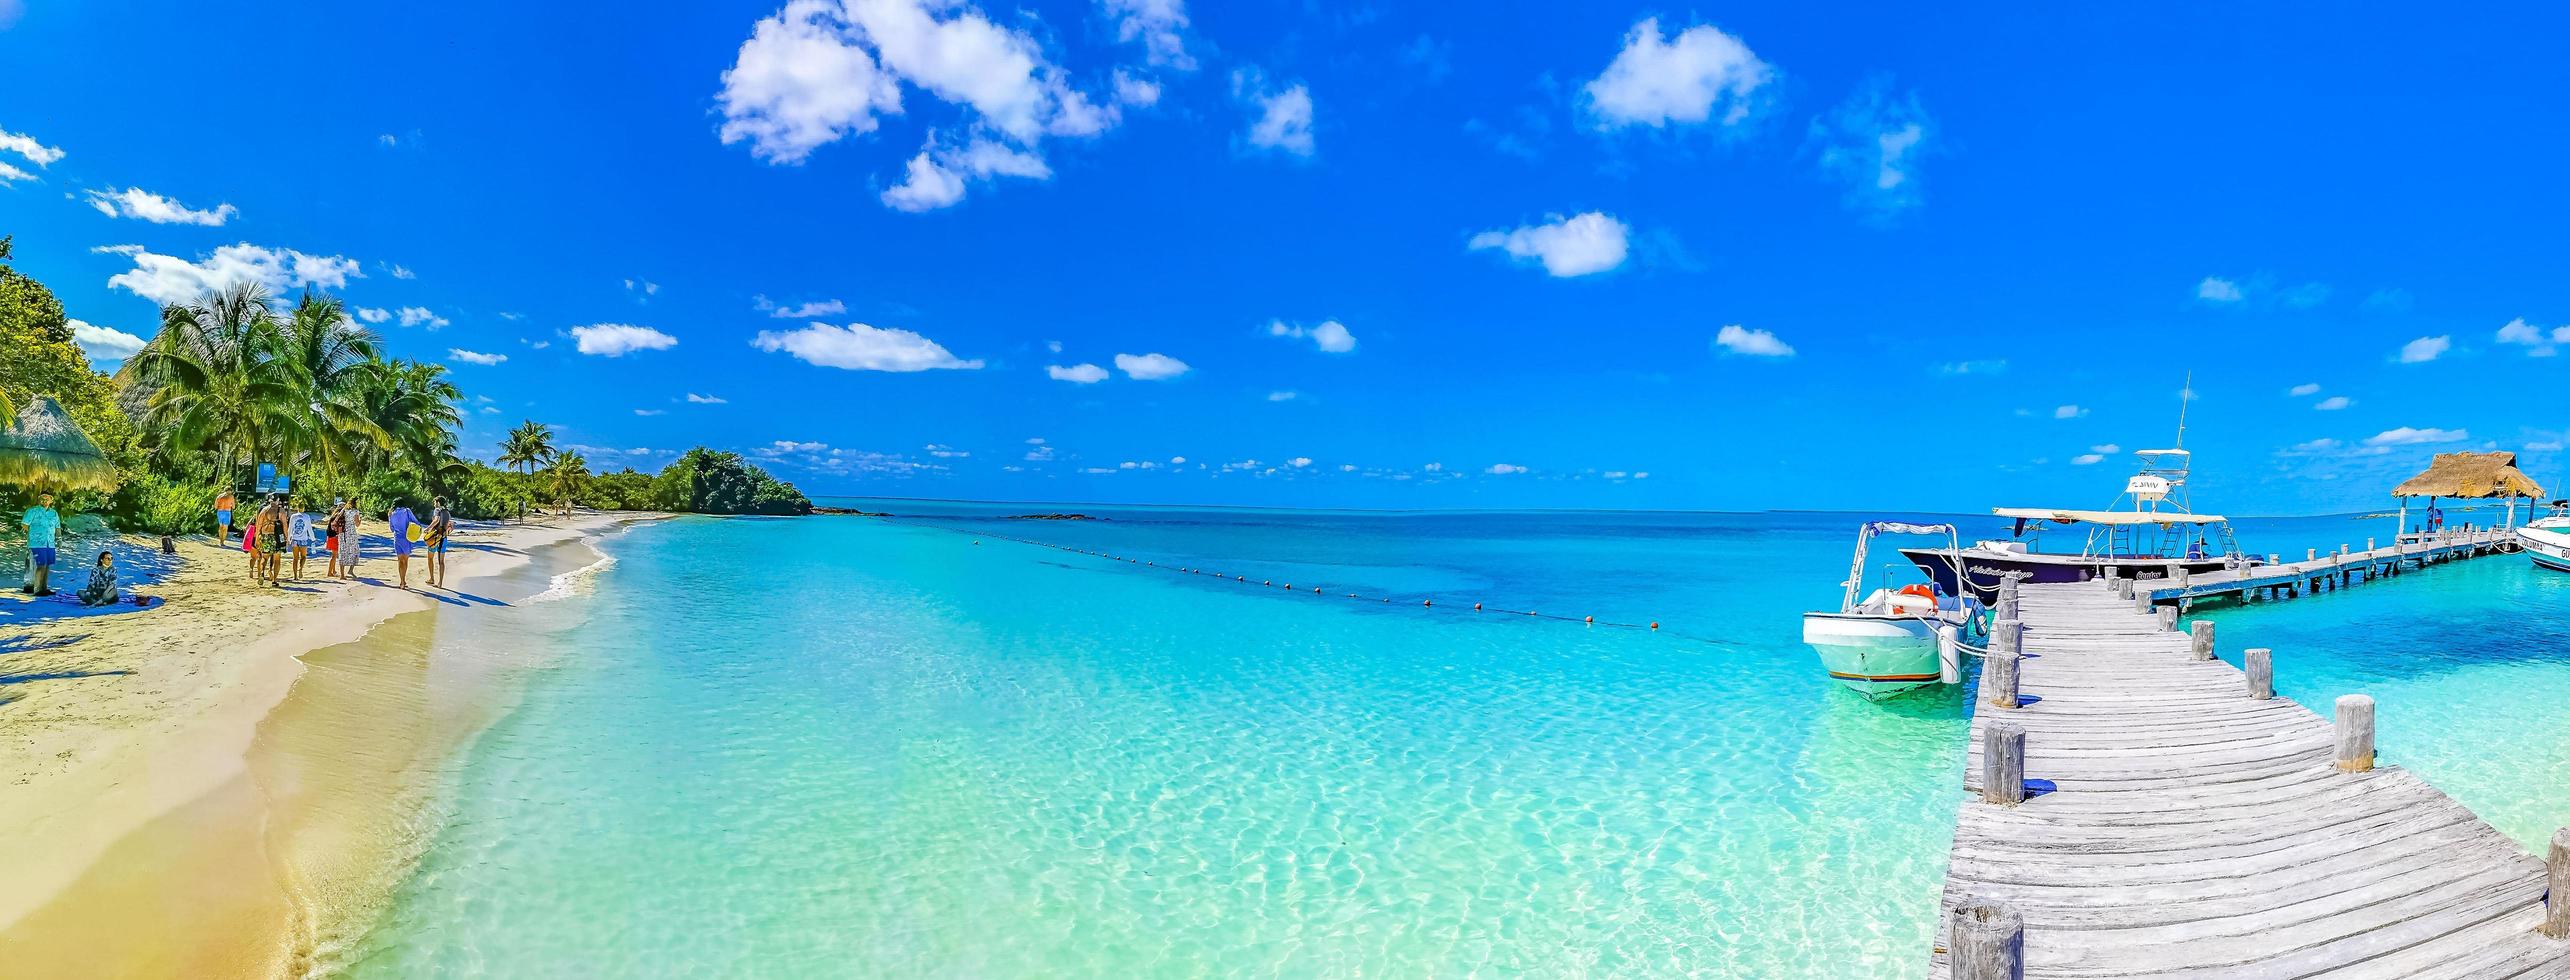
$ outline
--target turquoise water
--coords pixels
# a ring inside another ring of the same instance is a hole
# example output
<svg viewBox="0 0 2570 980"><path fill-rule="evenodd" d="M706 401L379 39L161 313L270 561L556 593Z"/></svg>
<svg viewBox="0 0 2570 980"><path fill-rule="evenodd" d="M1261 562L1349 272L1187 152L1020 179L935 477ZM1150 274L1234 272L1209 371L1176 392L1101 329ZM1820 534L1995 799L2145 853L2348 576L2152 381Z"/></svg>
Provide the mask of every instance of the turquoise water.
<svg viewBox="0 0 2570 980"><path fill-rule="evenodd" d="M1872 705L1817 677L1795 614L1834 603L1855 521L1850 515L1297 513L1123 508L1101 523L999 522L996 513L1062 509L866 501L903 519L675 520L607 543L615 562L509 641L546 669L454 771L413 872L378 922L331 963L352 974L908 976L1922 975L1956 800L1966 708L1948 691ZM2353 683L2384 699L2384 752L2475 804L2500 807L2511 832L2570 816L2562 746L2535 737L2535 716L2570 686L2561 588L2510 561L2453 567L2334 597L2222 613L2226 649L2251 636L2278 648L2285 693L2317 702ZM2317 518L2243 527L2262 551L2335 544L2351 523ZM2326 647L2331 605L2379 617L2387 656ZM2460 610L2499 617L2432 657L2387 638L2444 626ZM1006 542L1000 533L1248 577L1248 584ZM1469 611L1472 603L1663 626L1658 632ZM2554 653L2518 650L2540 634Z"/></svg>

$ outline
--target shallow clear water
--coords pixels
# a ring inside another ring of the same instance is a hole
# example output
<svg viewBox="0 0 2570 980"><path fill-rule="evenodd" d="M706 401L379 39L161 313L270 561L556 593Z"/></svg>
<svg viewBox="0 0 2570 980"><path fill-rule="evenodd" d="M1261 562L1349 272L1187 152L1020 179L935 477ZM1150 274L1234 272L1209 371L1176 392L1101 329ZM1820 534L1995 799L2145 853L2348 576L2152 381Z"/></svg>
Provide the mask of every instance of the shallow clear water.
<svg viewBox="0 0 2570 980"><path fill-rule="evenodd" d="M1358 514L1106 508L1107 523L997 522L1019 509L869 500L903 519L676 520L607 543L615 558L559 629L517 638L550 667L455 769L430 842L388 910L338 966L352 974L1053 976L1550 974L1922 975L1959 782L1965 706L1948 691L1870 704L1820 678L1798 640L1798 611L1834 604L1856 518L1845 514ZM2447 568L2336 596L2221 613L2226 651L2252 637L2278 648L2284 693L2312 701L2357 682L2384 701L2383 752L2520 830L2570 817L2560 745L2535 738L2536 717L2570 687L2559 582L2504 560ZM2383 620L2365 642L2440 631L2455 654L2427 658L2334 649L2333 606ZM2243 526L2258 550L2334 545L2349 521L2314 519ZM1248 584L1003 541L1004 534L1247 577ZM1471 601L1610 622L1662 622L1659 632L1470 611Z"/></svg>

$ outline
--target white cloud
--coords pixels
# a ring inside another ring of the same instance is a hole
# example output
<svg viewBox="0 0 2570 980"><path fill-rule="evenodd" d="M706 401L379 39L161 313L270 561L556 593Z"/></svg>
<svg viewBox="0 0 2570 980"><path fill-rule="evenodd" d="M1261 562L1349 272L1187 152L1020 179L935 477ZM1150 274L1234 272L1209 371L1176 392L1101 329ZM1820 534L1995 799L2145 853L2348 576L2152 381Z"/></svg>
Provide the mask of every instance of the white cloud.
<svg viewBox="0 0 2570 980"><path fill-rule="evenodd" d="M2003 359L1992 360L1976 360L1948 363L1940 366L1939 373L1951 375L1992 375L2006 373L2009 362Z"/></svg>
<svg viewBox="0 0 2570 980"><path fill-rule="evenodd" d="M1314 461L1309 457L1296 457L1287 461L1287 465L1296 468L1306 468L1312 465Z"/></svg>
<svg viewBox="0 0 2570 980"><path fill-rule="evenodd" d="M1119 41L1129 43L1140 41L1144 46L1149 64L1187 71L1196 65L1186 50L1181 31L1189 24L1182 0L1101 0L1102 11L1117 22Z"/></svg>
<svg viewBox="0 0 2570 980"><path fill-rule="evenodd" d="M2342 445L2338 440L2331 438L2319 438L2291 446L2286 452L2293 455L2312 455L2328 453L2339 449Z"/></svg>
<svg viewBox="0 0 2570 980"><path fill-rule="evenodd" d="M355 314L358 319L368 323L383 323L390 319L392 315L390 311L380 308L368 308L362 307L355 310Z"/></svg>
<svg viewBox="0 0 2570 980"><path fill-rule="evenodd" d="M1295 400L1301 397L1299 392L1291 390L1277 390L1267 393L1266 400L1270 402L1283 402Z"/></svg>
<svg viewBox="0 0 2570 980"><path fill-rule="evenodd" d="M880 117L902 112L903 82L967 111L972 131L994 133L1015 145L1011 159L974 162L970 153L929 146L909 161L903 182L884 194L886 204L905 210L928 210L960 201L967 176L1034 176L1042 161L1033 151L1048 136L1090 137L1115 125L1117 113L1071 87L1067 73L1047 60L1035 36L995 24L975 6L943 0L793 0L757 24L722 79L720 138L727 144L748 141L753 155L774 163L799 163L820 146L876 129ZM1171 9L1146 11L1145 23L1164 24Z"/></svg>
<svg viewBox="0 0 2570 980"><path fill-rule="evenodd" d="M1269 90L1262 74L1244 69L1234 75L1235 93L1257 112L1244 138L1253 147L1277 150L1309 158L1315 151L1313 124L1314 104L1306 86L1298 83L1279 91Z"/></svg>
<svg viewBox="0 0 2570 980"><path fill-rule="evenodd" d="M281 295L295 288L309 286L332 290L344 288L349 278L363 276L359 262L341 256L316 256L289 249L272 249L241 243L218 247L210 256L193 263L175 257L153 253L138 246L104 246L93 251L125 255L135 263L135 268L109 278L108 286L124 289L163 306L195 301L209 291L222 289L241 282L258 282L273 295Z"/></svg>
<svg viewBox="0 0 2570 980"><path fill-rule="evenodd" d="M1602 212L1591 211L1566 218L1554 216L1545 224L1518 227L1508 231L1487 231L1476 235L1467 243L1470 250L1499 249L1517 260L1538 260L1550 275L1557 277L1573 277L1611 270L1622 264L1628 253L1629 226Z"/></svg>
<svg viewBox="0 0 2570 980"><path fill-rule="evenodd" d="M692 404L709 404L714 405L727 404L727 399L718 396L706 395L690 392L685 395L685 402Z"/></svg>
<svg viewBox="0 0 2570 980"><path fill-rule="evenodd" d="M1431 462L1426 464L1422 467L1423 471L1431 473L1443 472L1444 468L1441 462Z"/></svg>
<svg viewBox="0 0 2570 980"><path fill-rule="evenodd" d="M1715 345L1731 353L1759 357L1789 357L1795 354L1794 349L1776 337L1772 332L1761 329L1746 329L1739 325L1727 325L1719 329L1714 340Z"/></svg>
<svg viewBox="0 0 2570 980"><path fill-rule="evenodd" d="M1119 68L1112 74L1112 86L1116 102L1121 105L1147 107L1157 104L1162 94L1162 88L1156 81L1130 74Z"/></svg>
<svg viewBox="0 0 2570 980"><path fill-rule="evenodd" d="M644 409L638 408L632 410L634 415L641 417L652 417L665 415L667 410L659 409Z"/></svg>
<svg viewBox="0 0 2570 980"><path fill-rule="evenodd" d="M907 163L905 181L881 193L883 203L897 210L916 213L951 206L965 197L968 179L985 181L1001 175L1040 180L1049 179L1052 171L1039 156L992 141L976 139L961 149L929 147Z"/></svg>
<svg viewBox="0 0 2570 980"><path fill-rule="evenodd" d="M577 349L581 354L616 357L639 351L669 349L677 344L677 338L650 327L611 323L571 327L569 332L576 342Z"/></svg>
<svg viewBox="0 0 2570 980"><path fill-rule="evenodd" d="M2228 279L2207 276L2198 284L2197 297L2208 302L2223 303L2235 303L2244 299L2244 294L2236 282Z"/></svg>
<svg viewBox="0 0 2570 980"><path fill-rule="evenodd" d="M1758 58L1741 40L1710 25L1693 26L1668 39L1662 36L1657 18L1645 18L1628 31L1623 47L1601 75L1584 86L1587 104L1601 129L1635 125L1662 127L1672 123L1695 124L1718 118L1723 126L1744 122L1754 110L1756 93L1775 76L1772 67Z"/></svg>
<svg viewBox="0 0 2570 980"><path fill-rule="evenodd" d="M497 365L508 360L507 355L477 352L458 348L450 348L448 353L451 360L464 363L487 366Z"/></svg>
<svg viewBox="0 0 2570 980"><path fill-rule="evenodd" d="M2289 390L2289 395L2296 397L2308 396L2317 393L2323 389L2319 383L2306 383L2295 386Z"/></svg>
<svg viewBox="0 0 2570 980"><path fill-rule="evenodd" d="M2097 464L2105 459L2104 455L2096 453L2088 453L2073 457L2070 461L2072 465L2084 466Z"/></svg>
<svg viewBox="0 0 2570 980"><path fill-rule="evenodd" d="M845 22L834 11L837 5L826 0L794 0L776 13L757 22L749 39L739 49L734 66L722 75L720 138L726 146L748 139L753 155L777 163L800 163L816 148L849 135L875 130L877 112L899 113L900 93L896 77L881 69L866 49L853 42Z"/></svg>
<svg viewBox="0 0 2570 980"><path fill-rule="evenodd" d="M657 283L646 280L640 280L628 278L623 280L624 288L629 291L639 292L647 296L656 295L660 287Z"/></svg>
<svg viewBox="0 0 2570 980"><path fill-rule="evenodd" d="M406 267L398 264L393 264L385 269L392 277L398 280L416 280L416 274Z"/></svg>
<svg viewBox="0 0 2570 980"><path fill-rule="evenodd" d="M1047 376L1054 380L1065 381L1083 385L1096 383L1107 378L1109 373L1103 368L1093 363L1082 363L1068 366L1050 365L1046 367Z"/></svg>
<svg viewBox="0 0 2570 980"><path fill-rule="evenodd" d="M2570 326L2557 327L2547 331L2518 317L2500 328L2495 338L2501 343L2524 346L2529 357L2553 357L2561 346L2570 345Z"/></svg>
<svg viewBox="0 0 2570 980"><path fill-rule="evenodd" d="M2089 410L2074 404L2066 404L2057 407L2052 414L2054 419L2074 419L2087 415Z"/></svg>
<svg viewBox="0 0 2570 980"><path fill-rule="evenodd" d="M846 312L844 303L835 299L813 301L793 306L777 306L766 303L762 297L759 308L766 310L773 318L804 319L835 315Z"/></svg>
<svg viewBox="0 0 2570 980"><path fill-rule="evenodd" d="M1342 324L1335 320L1328 320L1316 326L1308 328L1275 320L1269 326L1268 332L1270 336L1285 338L1311 340L1319 350L1331 353L1347 353L1355 350L1357 343L1351 332Z"/></svg>
<svg viewBox="0 0 2570 980"><path fill-rule="evenodd" d="M939 458L965 458L971 455L970 451L958 450L953 447L941 444L928 444L923 449L932 456Z"/></svg>
<svg viewBox="0 0 2570 980"><path fill-rule="evenodd" d="M220 226L237 214L237 208L225 202L207 210L190 209L174 199L133 187L120 191L86 191L87 196L93 208L110 217L132 218L160 224L183 224L207 226Z"/></svg>
<svg viewBox="0 0 2570 980"><path fill-rule="evenodd" d="M2416 428L2404 426L2382 432L2363 441L2365 445L2377 447L2403 445L2445 443L2463 441L2469 438L2469 431L2462 429Z"/></svg>
<svg viewBox="0 0 2570 980"><path fill-rule="evenodd" d="M2313 406L2315 410L2328 411L2342 410L2353 405L2353 400L2345 396L2333 396L2316 402Z"/></svg>
<svg viewBox="0 0 2570 980"><path fill-rule="evenodd" d="M801 442L789 440L775 440L761 452L774 454L781 453L811 453L827 451L830 447L824 442Z"/></svg>
<svg viewBox="0 0 2570 980"><path fill-rule="evenodd" d="M2439 336L2418 338L2404 345L2397 356L2400 363L2420 363L2433 361L2451 349L2450 335Z"/></svg>
<svg viewBox="0 0 2570 980"><path fill-rule="evenodd" d="M1886 215L1921 203L1916 170L1935 125L1913 92L1893 99L1887 82L1879 79L1869 83L1829 115L1812 121L1810 137L1822 147L1818 165L1848 186L1845 201L1849 207Z"/></svg>
<svg viewBox="0 0 2570 980"><path fill-rule="evenodd" d="M4 162L0 162L0 186L5 186L16 182L36 179L33 174L17 167Z"/></svg>
<svg viewBox="0 0 2570 980"><path fill-rule="evenodd" d="M946 369L975 370L984 366L982 359L961 360L935 342L915 332L897 328L880 328L856 322L840 327L816 321L797 331L760 331L750 343L758 349L771 352L783 351L814 365L852 370L907 372Z"/></svg>
<svg viewBox="0 0 2570 980"><path fill-rule="evenodd" d="M2121 451L2119 444L2108 443L2088 447L2091 453L2110 455Z"/></svg>
<svg viewBox="0 0 2570 980"><path fill-rule="evenodd" d="M143 338L111 328L94 325L76 318L66 318L67 325L71 327L75 342L92 361L121 361L139 351L148 342Z"/></svg>
<svg viewBox="0 0 2570 980"><path fill-rule="evenodd" d="M1126 373L1131 379L1148 381L1175 378L1188 372L1191 368L1186 363L1175 358L1157 352L1140 355L1119 353L1112 359L1116 368Z"/></svg>
<svg viewBox="0 0 2570 980"><path fill-rule="evenodd" d="M441 329L451 323L447 319L436 315L431 311L422 307L403 307L396 310L395 314L403 327L425 326L431 330Z"/></svg>
<svg viewBox="0 0 2570 980"><path fill-rule="evenodd" d="M41 167L49 167L51 163L62 159L65 154L61 149L44 145L31 137L0 129L0 151L13 153Z"/></svg>
<svg viewBox="0 0 2570 980"><path fill-rule="evenodd" d="M1496 463L1487 468L1484 472L1490 475L1505 475L1522 474L1528 472L1528 467L1521 465L1502 463ZM1435 464L1430 464L1429 469L1433 471L1442 468Z"/></svg>
<svg viewBox="0 0 2570 980"><path fill-rule="evenodd" d="M1183 456L1174 456L1169 460L1170 464L1174 466L1178 465L1182 465L1188 462L1187 458Z"/></svg>

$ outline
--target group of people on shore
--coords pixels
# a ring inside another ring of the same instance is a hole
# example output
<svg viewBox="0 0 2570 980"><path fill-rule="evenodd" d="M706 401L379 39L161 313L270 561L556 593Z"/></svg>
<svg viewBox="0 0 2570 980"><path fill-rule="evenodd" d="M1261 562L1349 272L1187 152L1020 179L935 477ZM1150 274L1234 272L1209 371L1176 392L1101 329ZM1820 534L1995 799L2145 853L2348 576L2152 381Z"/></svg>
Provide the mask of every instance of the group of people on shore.
<svg viewBox="0 0 2570 980"><path fill-rule="evenodd" d="M303 580L307 561L317 551L327 557L327 579L358 580L365 516L353 499L336 497L322 515L312 514L280 492L266 496L242 527L242 548L248 556L248 571L253 583L277 588L290 558L291 581ZM423 522L403 500L395 500L384 515L398 569L399 588L410 589L409 571L413 552L424 552L428 587L443 587L447 580L446 554L454 528L451 512L444 497L434 498L431 515ZM219 544L229 546L237 498L227 490L215 502Z"/></svg>

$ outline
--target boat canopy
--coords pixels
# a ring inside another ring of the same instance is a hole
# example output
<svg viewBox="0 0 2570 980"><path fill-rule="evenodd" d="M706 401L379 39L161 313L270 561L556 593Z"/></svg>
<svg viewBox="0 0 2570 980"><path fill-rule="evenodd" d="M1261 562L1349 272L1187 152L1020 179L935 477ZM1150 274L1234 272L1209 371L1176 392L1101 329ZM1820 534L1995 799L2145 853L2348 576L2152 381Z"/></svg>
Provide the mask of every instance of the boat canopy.
<svg viewBox="0 0 2570 980"><path fill-rule="evenodd" d="M1885 521L1870 522L1865 526L1868 530L1879 533L1906 534L1957 534L1957 530L1952 524L1938 524L1924 525Z"/></svg>
<svg viewBox="0 0 2570 980"><path fill-rule="evenodd" d="M1994 508L1995 516L2028 520L2041 520L2062 523L2084 523L2111 526L2170 525L2207 525L2228 523L2223 516L2168 512L2131 511L2065 510L2027 508Z"/></svg>

